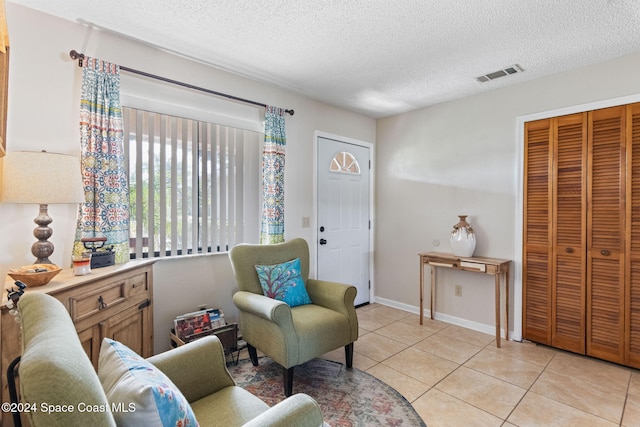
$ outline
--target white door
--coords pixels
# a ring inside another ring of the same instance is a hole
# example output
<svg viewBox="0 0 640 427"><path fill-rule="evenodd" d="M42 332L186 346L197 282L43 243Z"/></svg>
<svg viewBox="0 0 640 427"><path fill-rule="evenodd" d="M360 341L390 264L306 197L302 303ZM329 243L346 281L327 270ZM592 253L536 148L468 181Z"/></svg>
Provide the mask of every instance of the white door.
<svg viewBox="0 0 640 427"><path fill-rule="evenodd" d="M356 305L367 303L370 299L370 163L370 147L319 137L317 143L317 228L317 263L318 279L351 284L357 287Z"/></svg>

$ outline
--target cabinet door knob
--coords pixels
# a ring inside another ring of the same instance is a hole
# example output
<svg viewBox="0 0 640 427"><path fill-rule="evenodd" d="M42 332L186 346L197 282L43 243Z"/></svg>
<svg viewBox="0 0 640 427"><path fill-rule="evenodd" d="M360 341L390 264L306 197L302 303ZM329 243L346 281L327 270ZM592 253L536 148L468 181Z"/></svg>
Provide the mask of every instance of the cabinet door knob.
<svg viewBox="0 0 640 427"><path fill-rule="evenodd" d="M604 249L600 251L601 255L605 256L609 256L610 255L610 251L606 249Z"/></svg>
<svg viewBox="0 0 640 427"><path fill-rule="evenodd" d="M571 247L568 247L564 250L568 253L573 253L574 251L575 250Z"/></svg>

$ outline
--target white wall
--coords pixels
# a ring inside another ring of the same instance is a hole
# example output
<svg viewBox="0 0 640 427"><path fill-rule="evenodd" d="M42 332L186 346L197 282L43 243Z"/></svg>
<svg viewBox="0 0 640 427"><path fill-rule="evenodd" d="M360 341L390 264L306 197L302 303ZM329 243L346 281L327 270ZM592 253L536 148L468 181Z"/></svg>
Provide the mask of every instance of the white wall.
<svg viewBox="0 0 640 427"><path fill-rule="evenodd" d="M7 11L11 45L7 151L42 150L79 155L79 106L81 71L67 53L73 48L88 55L225 93L295 110L295 116L287 116L287 148L285 185L286 237L312 238L312 229L302 227L302 217L313 217L313 132L318 130L365 141L375 142L375 120L305 98L294 93L241 77L125 39L71 22L52 17L8 2ZM155 347L157 352L168 347L168 330L174 315L194 310L200 302L222 307L231 319L237 318L231 299L235 285L227 254L160 260L154 265L154 283ZM5 277L7 269L34 262L29 248L35 240L32 234L37 206L0 205L0 277ZM76 208L66 206L50 206L55 250L51 261L62 266L69 266L75 227ZM210 108L229 107L215 114L245 114L247 109L231 102L215 100L210 103ZM123 92L130 91L123 80ZM258 121L260 112L253 114Z"/></svg>
<svg viewBox="0 0 640 427"><path fill-rule="evenodd" d="M478 242L475 255L511 259L518 258L520 236L516 234L520 213L517 208L520 195L518 190L520 152L518 148L517 117L616 98L640 94L640 82L637 71L640 67L640 53L600 64L528 82L377 121L376 233L375 273L378 299L417 312L419 304L418 252L437 251L450 252L449 234L459 214L469 214L468 220L476 230ZM493 333L494 328L493 276L439 269L436 301L437 315L441 318ZM514 325L513 279L511 284L510 325ZM462 297L454 297L454 284L462 285Z"/></svg>

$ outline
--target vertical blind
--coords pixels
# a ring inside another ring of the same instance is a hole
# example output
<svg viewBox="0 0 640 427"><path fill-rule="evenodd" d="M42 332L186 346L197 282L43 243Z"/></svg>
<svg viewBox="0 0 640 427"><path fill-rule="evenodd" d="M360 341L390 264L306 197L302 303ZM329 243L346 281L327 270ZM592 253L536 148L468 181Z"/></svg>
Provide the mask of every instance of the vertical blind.
<svg viewBox="0 0 640 427"><path fill-rule="evenodd" d="M257 207L259 195L259 170L257 166L261 145L260 133L195 120L123 107L125 152L128 156L131 212L130 253L132 258L173 256L188 254L226 251L236 243L255 240L257 233Z"/></svg>

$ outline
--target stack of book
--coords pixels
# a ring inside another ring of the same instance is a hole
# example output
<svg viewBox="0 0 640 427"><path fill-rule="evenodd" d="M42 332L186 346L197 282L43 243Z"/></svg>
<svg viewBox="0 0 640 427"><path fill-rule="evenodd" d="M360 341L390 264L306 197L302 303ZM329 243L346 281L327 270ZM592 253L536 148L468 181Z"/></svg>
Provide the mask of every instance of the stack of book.
<svg viewBox="0 0 640 427"><path fill-rule="evenodd" d="M206 335L210 335L214 329L227 325L226 324L223 311L220 309L207 309L181 315L174 319L174 326L176 335L184 342L188 342Z"/></svg>

